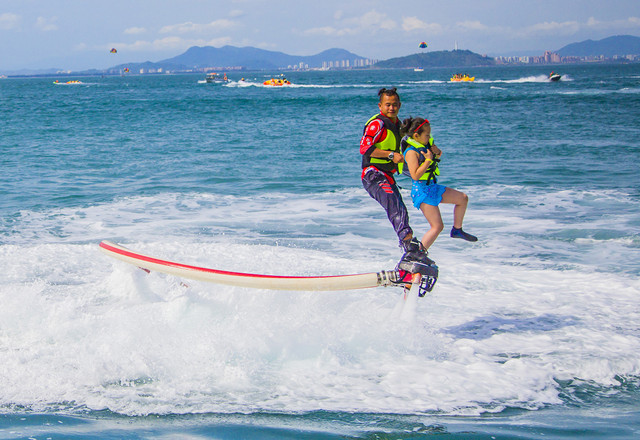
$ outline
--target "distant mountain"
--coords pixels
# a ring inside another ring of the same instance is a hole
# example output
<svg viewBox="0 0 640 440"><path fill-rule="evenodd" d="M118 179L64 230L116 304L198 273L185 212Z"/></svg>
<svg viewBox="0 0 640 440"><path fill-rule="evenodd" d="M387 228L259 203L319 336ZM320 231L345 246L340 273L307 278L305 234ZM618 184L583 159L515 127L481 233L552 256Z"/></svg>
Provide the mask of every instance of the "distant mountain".
<svg viewBox="0 0 640 440"><path fill-rule="evenodd" d="M414 54L403 57L394 58L376 63L374 67L385 68L418 68L441 67L461 67L488 66L496 64L494 59L474 53L468 50L455 50L451 51L438 51Z"/></svg>
<svg viewBox="0 0 640 440"><path fill-rule="evenodd" d="M570 44L556 51L561 56L578 56L583 57L603 55L609 58L614 56L635 55L640 55L640 37L626 35L609 37L598 41L590 40Z"/></svg>
<svg viewBox="0 0 640 440"><path fill-rule="evenodd" d="M252 47L243 47L225 46L221 48L209 47L192 47L181 55L159 62L161 63L180 64L200 68L210 66L240 66L250 69L274 69L281 68L302 63L307 64L311 67L322 67L322 62L362 59L361 57L342 49L331 49L312 56L301 56L289 55L281 52L269 51Z"/></svg>
<svg viewBox="0 0 640 440"><path fill-rule="evenodd" d="M10 76L49 76L54 75L63 70L62 69L56 68L51 68L47 69L24 69L8 71L4 71L0 72L2 74Z"/></svg>
<svg viewBox="0 0 640 440"><path fill-rule="evenodd" d="M209 46L201 47L195 45L182 54L175 57L156 62L134 63L114 67L111 69L117 70L127 67L134 70L141 69L155 69L162 68L166 70L177 70L200 69L210 67L222 68L227 67L238 67L249 70L277 69L302 64L314 68L322 67L323 63L349 61L349 65L353 66L354 62L366 59L343 49L329 49L316 55L306 56L289 55L281 52L269 51L252 47L242 47L226 46L219 48Z"/></svg>

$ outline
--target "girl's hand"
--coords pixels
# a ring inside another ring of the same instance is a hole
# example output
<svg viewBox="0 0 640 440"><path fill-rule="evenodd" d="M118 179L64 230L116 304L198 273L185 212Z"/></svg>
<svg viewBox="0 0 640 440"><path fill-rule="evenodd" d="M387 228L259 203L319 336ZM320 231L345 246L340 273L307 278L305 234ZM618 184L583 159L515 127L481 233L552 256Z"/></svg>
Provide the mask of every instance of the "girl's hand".
<svg viewBox="0 0 640 440"><path fill-rule="evenodd" d="M431 149L435 155L439 157L440 156L442 155L442 152L435 144L431 146Z"/></svg>
<svg viewBox="0 0 640 440"><path fill-rule="evenodd" d="M431 151L429 150L425 150L427 151L422 151L420 152L423 157L427 160L429 161L433 161L433 155Z"/></svg>

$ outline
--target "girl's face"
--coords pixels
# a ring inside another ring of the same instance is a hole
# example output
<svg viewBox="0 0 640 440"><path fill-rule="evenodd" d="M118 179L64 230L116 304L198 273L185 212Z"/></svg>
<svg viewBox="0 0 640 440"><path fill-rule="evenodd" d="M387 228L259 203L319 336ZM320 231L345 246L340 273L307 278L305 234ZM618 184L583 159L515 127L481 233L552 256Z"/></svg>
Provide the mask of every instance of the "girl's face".
<svg viewBox="0 0 640 440"><path fill-rule="evenodd" d="M430 126L425 124L421 129L422 130L419 135L418 133L413 133L413 138L421 144L426 146L430 143L429 142L431 135L431 128Z"/></svg>

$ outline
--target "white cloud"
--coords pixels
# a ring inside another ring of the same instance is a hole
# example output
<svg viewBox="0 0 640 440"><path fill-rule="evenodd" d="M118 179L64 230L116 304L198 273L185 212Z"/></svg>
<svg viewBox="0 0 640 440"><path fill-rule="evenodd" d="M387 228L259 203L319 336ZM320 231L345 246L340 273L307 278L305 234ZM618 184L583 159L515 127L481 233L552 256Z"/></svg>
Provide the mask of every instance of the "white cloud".
<svg viewBox="0 0 640 440"><path fill-rule="evenodd" d="M231 37L221 37L214 39L210 40L205 43L200 45L219 47L221 46L228 45L233 41Z"/></svg>
<svg viewBox="0 0 640 440"><path fill-rule="evenodd" d="M372 10L357 17L341 20L342 12L338 11L335 16L336 20L340 22L337 26L324 26L308 29L303 32L304 35L319 36L330 36L337 37L367 33L373 34L378 30L395 30L397 27L397 23L386 15L375 10Z"/></svg>
<svg viewBox="0 0 640 440"><path fill-rule="evenodd" d="M53 17L48 19L44 17L38 17L35 26L42 31L48 32L49 31L54 31L58 30L58 26L54 22L57 21L57 17Z"/></svg>
<svg viewBox="0 0 640 440"><path fill-rule="evenodd" d="M404 31L410 32L414 30L421 30L426 28L427 24L421 20L416 17L403 17L402 27Z"/></svg>
<svg viewBox="0 0 640 440"><path fill-rule="evenodd" d="M552 34L556 35L563 34L573 34L577 32L580 28L580 24L576 21L558 22L553 21L551 22L545 22L536 24L525 28L524 31L525 34L533 34L537 35Z"/></svg>
<svg viewBox="0 0 640 440"><path fill-rule="evenodd" d="M601 21L591 16L586 22L570 21L559 22L551 21L537 23L520 28L516 28L505 26L495 26L491 27L484 24L479 21L466 21L456 23L455 32L465 32L477 35L480 34L491 34L495 36L501 36L504 38L518 38L523 39L543 37L568 36L575 35L582 31L602 30L620 32L624 29L636 29L640 28L640 18L636 17L630 17L623 20L605 21ZM417 23L413 25L417 28Z"/></svg>
<svg viewBox="0 0 640 440"><path fill-rule="evenodd" d="M261 42L253 45L255 46L255 47L266 50L276 50L279 48L277 44L265 42Z"/></svg>
<svg viewBox="0 0 640 440"><path fill-rule="evenodd" d="M640 30L640 18L632 16L625 19L608 21L604 21L591 17L585 21L548 21L536 23L520 28L501 25L493 26L488 25L478 20L471 20L458 22L451 26L445 26L435 23L428 23L415 16L403 17L401 26L402 30L408 33L422 32L431 35L443 35L448 32L475 36L487 35L500 36L507 39L523 39L543 37L566 36L574 35L586 30L591 31L595 30L621 32L625 30Z"/></svg>
<svg viewBox="0 0 640 440"><path fill-rule="evenodd" d="M453 28L456 33L466 33L474 36L491 34L491 35L509 39L516 38L526 38L549 37L573 35L586 28L603 28L609 25L613 28L620 28L619 21L615 26L596 20L592 16L587 22L581 23L577 21L568 21L560 22L552 21L536 23L531 25L520 28L515 28L507 26L489 26L477 20L457 22Z"/></svg>
<svg viewBox="0 0 640 440"><path fill-rule="evenodd" d="M146 33L147 31L147 29L143 27L131 27L126 29L125 29L123 33L129 35L133 35Z"/></svg>
<svg viewBox="0 0 640 440"><path fill-rule="evenodd" d="M0 16L0 30L9 30L14 29L18 27L20 22L20 16L12 13L2 13Z"/></svg>
<svg viewBox="0 0 640 440"><path fill-rule="evenodd" d="M587 26L591 27L592 26L596 26L601 23L593 17L590 17L587 22Z"/></svg>
<svg viewBox="0 0 640 440"><path fill-rule="evenodd" d="M379 13L374 10L365 13L361 18L353 20L359 23L360 28L377 28L387 30L394 30L397 26L396 22L391 19L385 14Z"/></svg>
<svg viewBox="0 0 640 440"><path fill-rule="evenodd" d="M139 40L132 43L111 43L107 47L117 47L119 52L161 51L174 50L182 50L194 46L221 46L231 43L232 39L229 37L221 37L213 39L187 39L176 36L170 36L151 41L143 40ZM106 46L104 46L99 49L104 50Z"/></svg>
<svg viewBox="0 0 640 440"><path fill-rule="evenodd" d="M118 47L119 52L126 51L138 51L161 50L173 49L182 47L184 39L173 36L154 40L153 41L139 40L132 43L123 43L115 44L111 47Z"/></svg>
<svg viewBox="0 0 640 440"><path fill-rule="evenodd" d="M465 31L485 32L490 30L491 29L487 26L478 21L463 21L465 22L460 22L456 23L456 26L461 29Z"/></svg>
<svg viewBox="0 0 640 440"><path fill-rule="evenodd" d="M622 20L606 21L600 21L591 16L586 23L586 27L591 28L606 30L616 30L631 29L640 28L640 18L632 16L626 19Z"/></svg>
<svg viewBox="0 0 640 440"><path fill-rule="evenodd" d="M303 32L305 35L316 36L328 36L337 37L354 34L356 33L355 29L347 28L339 29L329 26L324 26L326 27L321 27L309 29Z"/></svg>
<svg viewBox="0 0 640 440"><path fill-rule="evenodd" d="M216 20L209 23L203 24L188 22L172 25L165 26L160 29L160 33L178 33L182 34L189 33L202 33L215 31L224 29L228 29L236 26L236 22L226 19L219 19L221 20Z"/></svg>
<svg viewBox="0 0 640 440"><path fill-rule="evenodd" d="M157 39L152 42L152 48L155 50L164 50L184 47L186 43L187 45L186 40L179 37L171 36L173 37L168 37L160 39Z"/></svg>
<svg viewBox="0 0 640 440"><path fill-rule="evenodd" d="M402 26L401 24L402 29L406 32L411 32L416 31L427 32L431 34L440 34L444 31L444 27L442 25L435 23L427 23L416 17L403 17Z"/></svg>
<svg viewBox="0 0 640 440"><path fill-rule="evenodd" d="M515 38L524 39L544 37L569 36L576 35L583 31L587 31L592 32L596 30L621 33L627 30L636 30L640 29L640 18L631 16L625 19L608 21L603 21L593 17L588 18L585 22L573 21L565 21L561 22L553 21L549 21L537 23L520 28L504 27L500 26L492 27L487 26L477 21L458 22L456 28L460 31L499 35L505 38Z"/></svg>
<svg viewBox="0 0 640 440"><path fill-rule="evenodd" d="M237 9L229 12L229 16L233 18L235 18L240 17L244 15L244 11Z"/></svg>

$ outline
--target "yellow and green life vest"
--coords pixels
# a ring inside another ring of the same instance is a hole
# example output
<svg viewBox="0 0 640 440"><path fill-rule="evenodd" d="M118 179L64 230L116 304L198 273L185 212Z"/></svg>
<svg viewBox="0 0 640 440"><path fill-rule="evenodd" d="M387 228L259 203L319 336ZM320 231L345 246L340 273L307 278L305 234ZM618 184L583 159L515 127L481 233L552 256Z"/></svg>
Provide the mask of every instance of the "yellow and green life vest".
<svg viewBox="0 0 640 440"><path fill-rule="evenodd" d="M408 135L401 139L401 145L403 156L405 156L405 164L406 162L406 152L413 149L419 153L423 150L428 150L434 143L433 137L430 137L428 146L423 145ZM440 174L438 166L439 159L435 158L434 154L434 159L419 180L424 181L436 183L438 179L435 177ZM399 173L406 175L411 177L408 167L404 167L402 162L399 167ZM427 159L422 154L418 154L419 166Z"/></svg>

